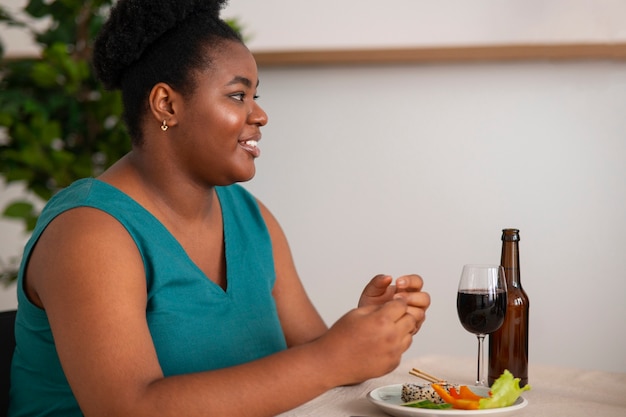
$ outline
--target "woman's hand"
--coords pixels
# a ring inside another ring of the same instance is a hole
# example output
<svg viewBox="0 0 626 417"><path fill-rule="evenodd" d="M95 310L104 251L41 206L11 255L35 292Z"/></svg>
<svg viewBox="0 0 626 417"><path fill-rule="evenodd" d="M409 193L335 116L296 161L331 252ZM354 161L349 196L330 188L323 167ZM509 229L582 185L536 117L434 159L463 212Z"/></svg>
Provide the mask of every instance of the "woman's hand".
<svg viewBox="0 0 626 417"><path fill-rule="evenodd" d="M343 316L321 337L313 343L321 346L319 350L323 353L324 363L328 368L336 383L343 385L359 383L365 380L383 375L390 372L397 367L400 362L402 354L411 346L413 331L416 325L414 316L408 313L408 307L405 301L401 299L395 299L380 305L371 305L354 309Z"/></svg>
<svg viewBox="0 0 626 417"><path fill-rule="evenodd" d="M415 333L419 330L425 319L425 312L430 304L430 297L428 293L422 291L423 281L419 275L414 274L402 276L396 279L395 285L393 285L393 278L388 275L380 274L376 276L367 284L362 293L359 302L359 307L374 305L381 305L393 299L404 299L408 307L407 312L415 318L416 322Z"/></svg>

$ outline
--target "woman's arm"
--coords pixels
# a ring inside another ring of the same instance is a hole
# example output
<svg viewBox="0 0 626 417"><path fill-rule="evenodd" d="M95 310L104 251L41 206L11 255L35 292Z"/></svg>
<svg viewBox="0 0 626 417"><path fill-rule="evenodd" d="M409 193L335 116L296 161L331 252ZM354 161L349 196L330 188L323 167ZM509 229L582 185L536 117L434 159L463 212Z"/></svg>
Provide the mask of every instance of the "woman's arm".
<svg viewBox="0 0 626 417"><path fill-rule="evenodd" d="M60 215L48 227L37 244L29 261L26 283L30 299L44 307L49 318L61 364L82 411L86 417L111 416L155 417L160 416L272 416L301 404L335 386L357 382L389 372L398 365L401 354L410 346L415 320L407 311L406 302L398 300L379 306L369 306L351 311L321 336L323 326L309 306L301 316L315 331L293 330L296 319L288 319L285 326L294 347L254 362L219 370L164 378L146 322L146 281L141 258L133 241L124 228L110 216L96 209L78 208ZM288 281L279 290L278 299L287 300L290 293L302 302L297 285ZM299 313L289 300L280 303L281 317ZM313 335L318 336L314 341L303 343Z"/></svg>

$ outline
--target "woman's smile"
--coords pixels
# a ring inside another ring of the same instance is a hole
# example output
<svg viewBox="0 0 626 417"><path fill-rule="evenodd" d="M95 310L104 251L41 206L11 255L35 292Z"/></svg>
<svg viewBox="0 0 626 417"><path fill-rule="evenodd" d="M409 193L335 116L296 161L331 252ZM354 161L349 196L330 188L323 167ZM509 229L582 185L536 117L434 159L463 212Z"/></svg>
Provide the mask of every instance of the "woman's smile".
<svg viewBox="0 0 626 417"><path fill-rule="evenodd" d="M246 151L251 154L254 158L258 158L260 156L261 152L261 151L258 147L258 142L260 139L260 135L255 139L248 139L239 141L239 145Z"/></svg>

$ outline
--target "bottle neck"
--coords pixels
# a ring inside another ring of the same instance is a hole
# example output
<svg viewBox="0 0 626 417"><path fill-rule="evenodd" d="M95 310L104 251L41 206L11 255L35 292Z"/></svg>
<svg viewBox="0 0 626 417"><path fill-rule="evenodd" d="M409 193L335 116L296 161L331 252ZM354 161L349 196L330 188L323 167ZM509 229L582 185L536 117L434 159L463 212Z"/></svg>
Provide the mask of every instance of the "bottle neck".
<svg viewBox="0 0 626 417"><path fill-rule="evenodd" d="M517 241L509 241L505 240L502 245L501 264L504 267L506 280L509 287L521 287L520 274L519 251L519 246Z"/></svg>

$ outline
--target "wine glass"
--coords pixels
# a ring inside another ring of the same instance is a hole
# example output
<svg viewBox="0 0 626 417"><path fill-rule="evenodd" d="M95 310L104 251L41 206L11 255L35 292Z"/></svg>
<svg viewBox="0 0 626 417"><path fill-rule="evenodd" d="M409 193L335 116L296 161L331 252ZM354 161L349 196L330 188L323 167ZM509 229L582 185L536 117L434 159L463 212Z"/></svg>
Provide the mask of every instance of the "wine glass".
<svg viewBox="0 0 626 417"><path fill-rule="evenodd" d="M468 331L477 335L478 341L478 358L476 386L486 386L483 365L483 342L486 334L492 333L499 329L503 322L505 317L507 302L506 282L503 268L498 265L464 265L458 287L457 302L457 313L463 327Z"/></svg>

